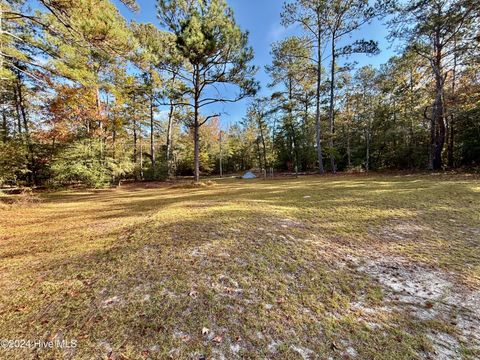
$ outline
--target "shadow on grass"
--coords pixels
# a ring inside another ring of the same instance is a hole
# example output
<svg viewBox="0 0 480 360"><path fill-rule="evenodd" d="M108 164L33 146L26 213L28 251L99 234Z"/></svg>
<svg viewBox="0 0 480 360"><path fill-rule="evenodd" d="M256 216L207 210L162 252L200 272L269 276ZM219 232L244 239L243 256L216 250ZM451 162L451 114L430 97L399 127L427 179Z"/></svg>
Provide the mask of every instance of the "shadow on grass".
<svg viewBox="0 0 480 360"><path fill-rule="evenodd" d="M298 357L298 349L324 356L339 356L350 347L356 348L362 359L381 351L389 358L407 358L412 352L424 350L423 323L409 319L406 314L391 314L380 324L387 329L400 328L404 330L378 332L350 311L350 304L360 302L375 308L377 300L373 294L378 292L378 286L364 275L349 268L340 268L335 265L335 257L342 255L328 242L299 238L297 229L280 225L292 222L267 211L226 210L216 205L199 210L200 214L173 219L169 222L158 221L154 217L117 238L108 248L62 259L44 259L41 279L24 278L21 285L28 293L29 303L19 312L17 308L20 298L7 299L7 314L16 314L3 320L11 326L5 334L11 337L53 338L79 339L79 346L75 353L76 357L101 356L118 356L137 357L146 352L154 358L186 358L194 355L216 356L220 352L229 358L234 356L288 358ZM202 335L202 328L208 328L208 332Z"/></svg>

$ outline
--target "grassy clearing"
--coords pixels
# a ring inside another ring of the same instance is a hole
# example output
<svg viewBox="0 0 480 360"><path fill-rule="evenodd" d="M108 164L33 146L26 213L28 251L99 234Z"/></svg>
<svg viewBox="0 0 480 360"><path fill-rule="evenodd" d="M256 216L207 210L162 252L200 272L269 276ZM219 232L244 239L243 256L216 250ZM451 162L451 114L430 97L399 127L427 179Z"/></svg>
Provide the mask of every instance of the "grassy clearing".
<svg viewBox="0 0 480 360"><path fill-rule="evenodd" d="M77 349L30 349L0 350L10 358L33 358L196 359L203 358L299 359L306 358L411 359L429 356L439 358L443 354L467 358L479 356L476 340L468 335L462 312L469 312L480 287L480 181L466 176L357 176L313 177L264 181L223 180L206 187L151 185L101 191L61 192L42 195L39 203L10 206L0 210L0 339L77 339ZM469 295L469 302L451 301L448 294L429 294L428 283L432 279L442 279L446 290ZM475 314L469 314L467 326L476 326ZM405 281L418 281L410 287Z"/></svg>

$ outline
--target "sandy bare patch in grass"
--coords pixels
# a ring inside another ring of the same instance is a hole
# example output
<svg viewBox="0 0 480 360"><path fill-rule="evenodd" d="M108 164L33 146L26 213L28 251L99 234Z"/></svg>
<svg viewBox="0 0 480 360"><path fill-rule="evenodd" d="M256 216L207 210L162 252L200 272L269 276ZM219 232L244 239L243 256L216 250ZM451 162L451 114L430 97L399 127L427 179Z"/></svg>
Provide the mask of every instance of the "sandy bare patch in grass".
<svg viewBox="0 0 480 360"><path fill-rule="evenodd" d="M393 219L387 223L380 226L370 228L369 231L372 235L376 236L380 235L380 237L386 241L392 240L396 241L401 240L413 240L417 239L421 236L427 231L433 231L430 227L421 224L414 220Z"/></svg>
<svg viewBox="0 0 480 360"><path fill-rule="evenodd" d="M374 254L370 254L360 260L354 259L362 264L356 269L364 272L376 279L383 285L385 291L383 311L404 311L414 317L424 321L438 321L450 325L450 333L446 333L439 330L432 330L428 335L434 346L432 357L442 359L462 359L461 347L462 343L476 353L480 351L480 315L478 311L480 307L480 291L470 289L459 283L453 275L441 270L413 263L403 258L387 256L383 254Z"/></svg>

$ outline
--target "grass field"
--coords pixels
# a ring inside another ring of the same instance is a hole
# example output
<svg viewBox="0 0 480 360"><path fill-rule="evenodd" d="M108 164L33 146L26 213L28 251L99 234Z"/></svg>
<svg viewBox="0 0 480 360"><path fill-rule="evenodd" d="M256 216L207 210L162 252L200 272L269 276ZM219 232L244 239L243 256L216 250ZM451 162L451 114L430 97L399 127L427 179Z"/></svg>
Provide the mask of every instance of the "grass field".
<svg viewBox="0 0 480 360"><path fill-rule="evenodd" d="M127 186L114 190L41 193L39 202L4 205L0 210L0 339L77 340L77 347L44 349L0 349L0 359L203 359L461 359L474 359L480 356L480 180L468 176L448 175L346 176L244 181L228 179L204 187L158 184Z"/></svg>

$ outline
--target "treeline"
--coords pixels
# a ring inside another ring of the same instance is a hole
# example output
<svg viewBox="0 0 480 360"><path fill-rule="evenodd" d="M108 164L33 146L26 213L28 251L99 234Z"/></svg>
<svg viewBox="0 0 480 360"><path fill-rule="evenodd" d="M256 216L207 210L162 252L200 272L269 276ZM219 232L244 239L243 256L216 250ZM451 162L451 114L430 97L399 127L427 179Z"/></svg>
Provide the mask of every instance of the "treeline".
<svg viewBox="0 0 480 360"><path fill-rule="evenodd" d="M224 172L271 168L282 171L316 171L400 169L435 169L478 166L480 158L480 107L479 6L474 0L420 1L398 4L389 1L297 0L285 4L282 20L284 26L300 26L302 34L272 44L273 63L266 68L271 78L269 96L259 98L252 50L248 45L248 36L236 24L233 13L224 0L159 0L157 4L159 23L155 25L127 22L110 0L8 0L2 3L0 66L2 115L0 141L0 182L6 184L61 184L82 183L92 186L101 186L124 179L163 179L176 176L218 173L221 161ZM350 41L367 23L388 15L392 40L403 46L401 54L378 69L356 66L348 61L353 54L378 54L378 44L368 39ZM251 97L247 113L242 121L222 131L214 104L235 102ZM134 0L123 0L132 13L139 10Z"/></svg>
<svg viewBox="0 0 480 360"><path fill-rule="evenodd" d="M272 136L268 146L272 165L299 171L317 169L321 172L353 169L367 171L371 169L439 169L478 166L480 162L480 48L480 3L471 0L391 1L347 1L337 0L311 1L295 0L285 4L282 16L283 26L297 25L304 31L301 35L288 38L272 45L273 64L267 67L272 79L273 95L262 101L263 105L253 104L250 119L261 119L263 125L257 125L257 132L262 137L260 128L270 127ZM376 19L386 22L390 31L389 41L402 51L378 69L368 66L359 67L349 62L353 54L378 55L378 43L369 39L358 39L364 26Z"/></svg>

